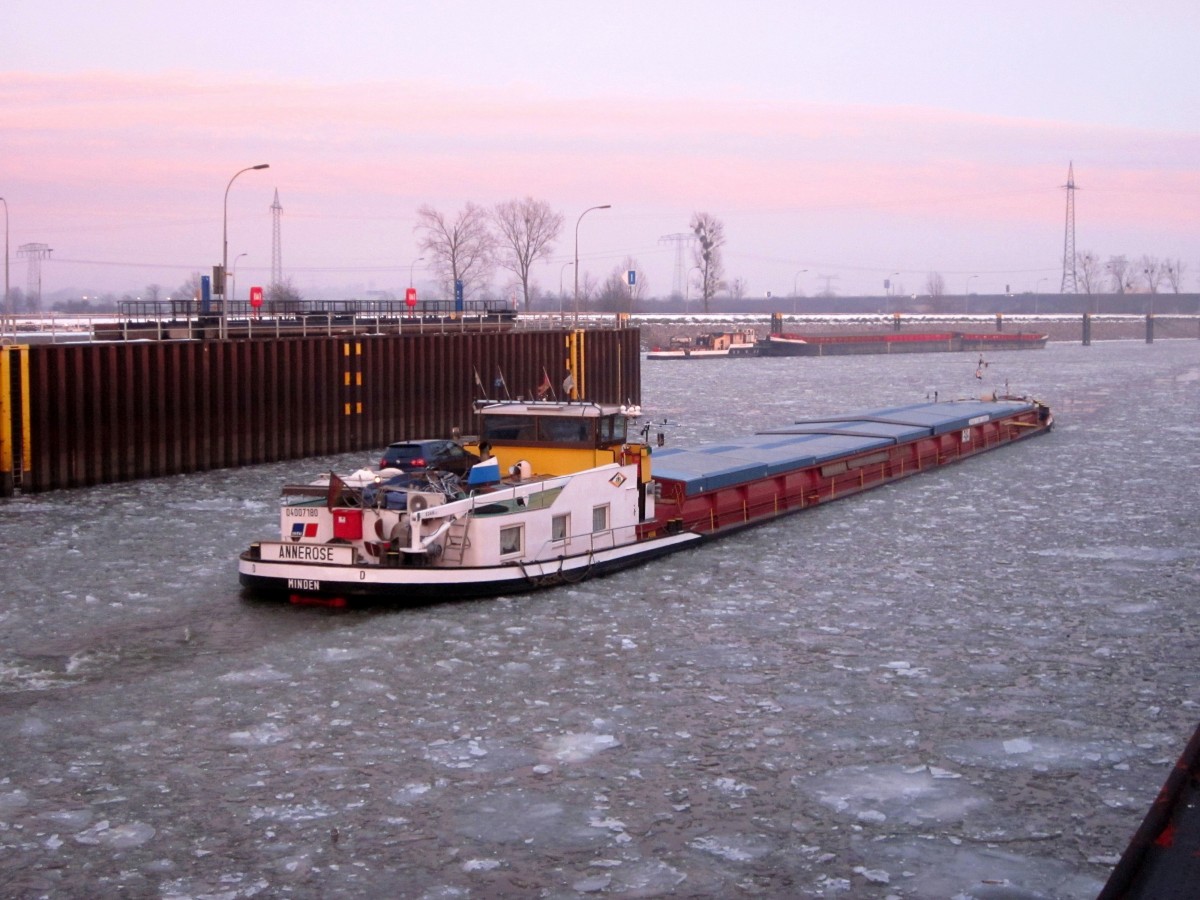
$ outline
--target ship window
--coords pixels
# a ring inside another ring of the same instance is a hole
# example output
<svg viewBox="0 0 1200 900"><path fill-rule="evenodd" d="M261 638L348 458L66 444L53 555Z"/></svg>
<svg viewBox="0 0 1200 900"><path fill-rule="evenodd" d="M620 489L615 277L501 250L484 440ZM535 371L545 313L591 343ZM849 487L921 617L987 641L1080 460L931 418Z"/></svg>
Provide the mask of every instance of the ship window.
<svg viewBox="0 0 1200 900"><path fill-rule="evenodd" d="M605 505L593 507L593 522L592 529L593 533L607 531L609 528L609 505Z"/></svg>
<svg viewBox="0 0 1200 900"><path fill-rule="evenodd" d="M533 439L535 432L535 421L533 416L484 416L481 438L484 441L527 441Z"/></svg>
<svg viewBox="0 0 1200 900"><path fill-rule="evenodd" d="M562 542L567 539L569 532L569 514L556 515L552 519L552 531L551 540L554 542Z"/></svg>
<svg viewBox="0 0 1200 900"><path fill-rule="evenodd" d="M625 442L627 435L627 420L625 416L605 416L600 421L600 444Z"/></svg>
<svg viewBox="0 0 1200 900"><path fill-rule="evenodd" d="M550 442L592 442L592 436L591 421L581 417L546 417L540 421L540 437L544 440Z"/></svg>
<svg viewBox="0 0 1200 900"><path fill-rule="evenodd" d="M514 554L522 552L523 538L523 526L518 525L500 528L500 552L501 556Z"/></svg>

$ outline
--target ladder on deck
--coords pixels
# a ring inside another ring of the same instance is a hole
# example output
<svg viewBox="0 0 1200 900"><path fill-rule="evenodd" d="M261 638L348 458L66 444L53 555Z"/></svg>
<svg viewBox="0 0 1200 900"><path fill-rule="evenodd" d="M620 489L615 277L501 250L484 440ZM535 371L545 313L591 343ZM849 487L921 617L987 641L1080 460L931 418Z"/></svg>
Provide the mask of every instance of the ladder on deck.
<svg viewBox="0 0 1200 900"><path fill-rule="evenodd" d="M444 553L444 557L448 562L461 563L466 550L470 545L470 540L468 534L472 514L469 512L452 523L446 535L446 541Z"/></svg>

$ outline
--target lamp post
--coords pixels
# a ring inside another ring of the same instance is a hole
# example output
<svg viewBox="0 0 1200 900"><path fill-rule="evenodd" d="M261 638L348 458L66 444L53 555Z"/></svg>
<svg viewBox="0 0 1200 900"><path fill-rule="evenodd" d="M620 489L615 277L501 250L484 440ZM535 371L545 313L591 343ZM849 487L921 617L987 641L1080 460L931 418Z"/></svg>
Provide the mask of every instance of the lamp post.
<svg viewBox="0 0 1200 900"><path fill-rule="evenodd" d="M237 177L247 171L267 169L270 164L260 164L244 168L234 173L227 184L224 196L223 219L223 249L221 273L222 277L222 302L220 336L223 339L227 337L227 321L228 317L227 304L227 297L225 292L224 283L228 261L227 219L228 197L230 188Z"/></svg>
<svg viewBox="0 0 1200 900"><path fill-rule="evenodd" d="M426 258L422 256L415 259L410 263L410 279L409 288L413 287L413 274L415 263L419 261L422 261Z"/></svg>
<svg viewBox="0 0 1200 900"><path fill-rule="evenodd" d="M1045 277L1039 279L1035 287L1035 308L1034 312L1036 316L1039 314L1041 287L1042 283L1049 279Z"/></svg>
<svg viewBox="0 0 1200 900"><path fill-rule="evenodd" d="M611 204L594 206L584 210L580 215L577 221L575 232L574 284L574 324L578 325L579 307L578 285L579 259L579 226L584 216L589 212L596 209L607 209L611 208Z"/></svg>
<svg viewBox="0 0 1200 900"><path fill-rule="evenodd" d="M887 293L888 303L888 313L893 312L891 300L895 295L895 279L901 272L893 272L888 281Z"/></svg>
<svg viewBox="0 0 1200 900"><path fill-rule="evenodd" d="M793 316L797 315L797 309L798 281L799 275L807 273L808 269L803 269L795 274L793 282Z"/></svg>
<svg viewBox="0 0 1200 900"><path fill-rule="evenodd" d="M964 314L969 313L969 293L971 280L979 276L976 274L972 274L967 278L964 294Z"/></svg>
<svg viewBox="0 0 1200 900"><path fill-rule="evenodd" d="M563 282L563 278L566 267L575 265L570 260L569 262L564 263L560 269L560 280L559 303L559 314L561 319L563 312L563 301L564 297Z"/></svg>
<svg viewBox="0 0 1200 900"><path fill-rule="evenodd" d="M6 198L0 197L0 202L4 203L5 223L5 285L3 309L6 320L12 317L12 311L10 307L9 276L9 216ZM15 318L13 318L13 336L15 341L16 334ZM4 330L0 330L1 336Z"/></svg>
<svg viewBox="0 0 1200 900"><path fill-rule="evenodd" d="M241 258L249 254L244 252L236 256L231 267L230 278L230 283L231 287L230 292L230 301L236 301L236 268L238 261Z"/></svg>

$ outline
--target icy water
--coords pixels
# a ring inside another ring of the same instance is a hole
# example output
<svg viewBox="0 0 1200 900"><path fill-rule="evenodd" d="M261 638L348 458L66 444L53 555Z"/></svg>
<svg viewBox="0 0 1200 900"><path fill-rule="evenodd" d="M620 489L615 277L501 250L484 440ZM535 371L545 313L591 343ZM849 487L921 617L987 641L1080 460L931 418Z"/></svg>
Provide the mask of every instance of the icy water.
<svg viewBox="0 0 1200 900"><path fill-rule="evenodd" d="M0 634L0 892L4 897L635 897L1094 898L1196 725L1200 532L1196 486L1200 479L1200 341L1053 344L1043 351L995 355L980 383L970 355L644 363L644 404L675 444L730 435L806 417L1008 387L1050 401L1059 423L1052 434L609 578L531 595L397 611L335 613L241 599L234 558L248 541L273 533L280 483L369 463L369 453L0 501L4 560Z"/></svg>

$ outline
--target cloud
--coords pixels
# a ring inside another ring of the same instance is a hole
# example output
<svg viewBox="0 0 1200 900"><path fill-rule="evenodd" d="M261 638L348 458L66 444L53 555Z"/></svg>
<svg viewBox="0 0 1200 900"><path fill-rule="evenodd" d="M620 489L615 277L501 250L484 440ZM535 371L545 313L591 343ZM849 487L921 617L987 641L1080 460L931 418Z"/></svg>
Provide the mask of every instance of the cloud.
<svg viewBox="0 0 1200 900"><path fill-rule="evenodd" d="M868 267L886 254L910 253L972 223L988 235L1012 229L1014 247L1026 248L1025 230L1061 231L1066 165L1075 160L1081 233L1100 233L1116 244L1125 235L1168 235L1165 245L1196 231L1200 184L1200 135L966 114L922 107L877 107L705 97L552 96L529 86L464 90L421 78L333 85L302 81L222 78L181 71L142 76L103 72L56 76L10 73L0 88L7 161L13 181L4 187L24 230L67 236L86 259L104 256L171 261L212 243L213 216L230 175L241 167L267 161L272 169L240 184L228 201L237 222L257 222L265 215L264 193L280 189L293 253L322 266L384 253L392 264L396 245L411 245L412 213L422 202L449 209L533 194L568 212L609 201L615 212L594 229L615 252L651 248L663 230L679 231L697 208L739 221L740 233L727 232L734 253L780 245L773 231L820 230ZM253 255L265 262L271 250L259 236ZM1113 246L1110 252L1156 252Z"/></svg>

